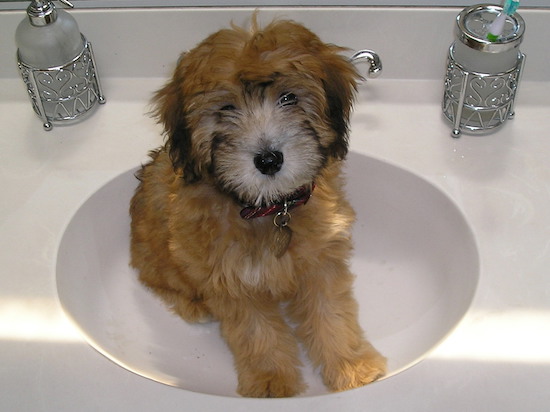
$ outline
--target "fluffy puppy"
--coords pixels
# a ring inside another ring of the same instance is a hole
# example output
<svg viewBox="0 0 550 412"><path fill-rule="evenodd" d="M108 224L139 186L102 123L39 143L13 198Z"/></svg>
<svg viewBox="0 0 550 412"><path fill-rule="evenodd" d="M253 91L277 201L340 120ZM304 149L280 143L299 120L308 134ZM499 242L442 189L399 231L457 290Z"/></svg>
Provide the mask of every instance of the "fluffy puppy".
<svg viewBox="0 0 550 412"><path fill-rule="evenodd" d="M340 170L348 148L348 119L359 76L349 60L337 54L344 49L324 43L306 27L290 21L276 21L261 30L254 22L250 31L235 27L214 33L188 53L182 55L171 80L155 95L156 113L168 139L165 145L151 154L151 160L138 175L140 183L131 202L131 265L138 270L141 282L162 298L173 311L189 322L219 321L221 332L233 354L238 377L238 393L252 397L289 397L306 389L300 371L298 340L303 343L313 364L320 369L324 383L330 390L339 391L362 386L385 374L385 360L363 336L352 291L353 276L348 267L352 246L349 232L355 215L345 196Z"/></svg>

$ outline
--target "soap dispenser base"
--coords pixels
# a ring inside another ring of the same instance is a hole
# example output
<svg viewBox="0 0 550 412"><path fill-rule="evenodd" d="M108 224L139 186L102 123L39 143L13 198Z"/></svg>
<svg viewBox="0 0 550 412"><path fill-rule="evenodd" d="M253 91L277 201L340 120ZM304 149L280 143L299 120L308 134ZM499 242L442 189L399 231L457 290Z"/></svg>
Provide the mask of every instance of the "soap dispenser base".
<svg viewBox="0 0 550 412"><path fill-rule="evenodd" d="M70 62L62 66L44 69L30 66L26 64L18 57L18 66L34 110L42 120L44 130L50 131L54 125L74 123L85 118L87 113L98 104L104 104L106 100L103 94L96 67L92 46L82 35L84 44L82 52Z"/></svg>

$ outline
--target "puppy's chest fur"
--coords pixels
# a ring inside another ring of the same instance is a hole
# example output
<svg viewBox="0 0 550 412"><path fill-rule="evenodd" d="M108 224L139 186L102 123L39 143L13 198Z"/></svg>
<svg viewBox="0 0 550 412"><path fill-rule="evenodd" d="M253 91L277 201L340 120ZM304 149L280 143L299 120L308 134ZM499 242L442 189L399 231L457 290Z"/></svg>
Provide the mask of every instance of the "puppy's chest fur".
<svg viewBox="0 0 550 412"><path fill-rule="evenodd" d="M338 244L344 243L349 246L349 228L353 220L353 213L348 203L342 199L335 208L331 197L339 196L326 193L328 184L327 179L321 179L308 203L291 211L292 217L289 226L293 233L291 242L285 254L277 258L272 251L273 233L279 229L273 224L273 215L244 221L239 215L240 207L228 196L219 192L215 186L205 181L193 184L185 184L181 178L175 174L167 153L162 149L142 171L145 177L137 191L133 202L134 231L144 230L142 241L157 244L146 246L166 248L169 257L181 270L179 275L192 279L195 284L222 293L238 296L244 292L265 293L282 300L294 293L299 283L298 277L317 264L324 254L331 253ZM332 171L328 168L328 174L339 175L339 166ZM151 225L155 224L155 236L151 236Z"/></svg>

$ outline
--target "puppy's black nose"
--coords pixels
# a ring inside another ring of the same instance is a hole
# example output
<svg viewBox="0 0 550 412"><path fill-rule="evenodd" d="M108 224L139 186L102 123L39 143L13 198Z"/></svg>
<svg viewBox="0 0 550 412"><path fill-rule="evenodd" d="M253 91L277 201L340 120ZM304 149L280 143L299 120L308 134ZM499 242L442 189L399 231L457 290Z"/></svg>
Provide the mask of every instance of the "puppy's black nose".
<svg viewBox="0 0 550 412"><path fill-rule="evenodd" d="M283 153L278 151L265 151L257 154L254 158L254 163L257 169L263 174L269 175L273 175L281 170L284 159L283 157Z"/></svg>

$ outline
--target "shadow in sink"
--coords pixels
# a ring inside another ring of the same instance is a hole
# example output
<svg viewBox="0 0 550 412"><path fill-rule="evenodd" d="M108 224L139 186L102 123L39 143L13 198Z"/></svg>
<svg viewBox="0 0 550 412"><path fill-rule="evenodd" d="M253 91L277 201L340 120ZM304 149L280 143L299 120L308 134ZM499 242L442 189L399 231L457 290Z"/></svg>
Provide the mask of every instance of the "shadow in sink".
<svg viewBox="0 0 550 412"><path fill-rule="evenodd" d="M402 169L364 155L350 153L346 166L348 194L357 213L354 235L355 250L351 269L356 273L355 294L360 306L360 320L370 340L389 360L389 377L417 363L450 333L468 310L476 288L479 274L478 254L473 234L459 209L444 193L426 181ZM225 396L236 396L237 381L230 352L219 335L218 324L190 325L168 312L160 301L141 286L134 271L129 266L129 202L137 183L132 169L110 181L85 201L71 220L60 243L57 260L57 290L62 306L94 348L122 367L153 380L192 391ZM322 395L328 392L304 356L304 377L310 387L304 396Z"/></svg>

